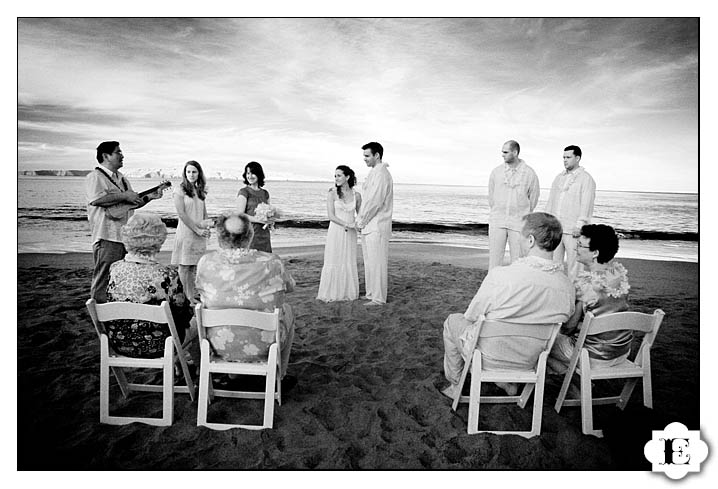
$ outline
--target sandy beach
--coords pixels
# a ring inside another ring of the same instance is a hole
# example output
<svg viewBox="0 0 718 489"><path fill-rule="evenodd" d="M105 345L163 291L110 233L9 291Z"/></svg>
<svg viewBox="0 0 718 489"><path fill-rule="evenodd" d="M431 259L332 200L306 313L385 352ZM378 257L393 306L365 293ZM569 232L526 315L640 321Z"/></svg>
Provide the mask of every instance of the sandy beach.
<svg viewBox="0 0 718 489"><path fill-rule="evenodd" d="M631 308L644 313L661 307L666 315L652 352L654 410L644 409L639 386L625 412L609 406L595 407L596 424L607 435L602 439L582 435L579 408L564 408L559 415L552 409L563 376L547 376L542 434L530 440L515 436L466 435L467 406L462 405L456 414L436 387L444 386L442 324L448 314L464 311L486 274L487 251L425 244L392 243L389 266L389 302L382 308L365 308L359 301L328 304L315 300L322 264L322 246L278 249L298 285L288 297L297 317L296 334L287 374L297 380L284 391L282 405L275 408L274 429L259 431L214 431L196 426L196 406L187 395L176 394L173 426L161 428L144 425L112 426L99 424L99 342L83 303L89 294L91 254L18 254L18 365L18 470L64 470L355 469L651 470L642 450L652 431L662 429L670 422L679 421L692 430L700 429L698 264L620 259L629 271ZM514 405L482 405L481 428L528 429L532 407L523 410ZM210 417L218 421L260 420L261 402L219 399L210 406ZM136 393L124 401L112 379L111 406L129 412L157 415L162 409L159 395ZM363 266L360 262L360 288L363 293ZM168 264L169 256L164 252L159 259Z"/></svg>

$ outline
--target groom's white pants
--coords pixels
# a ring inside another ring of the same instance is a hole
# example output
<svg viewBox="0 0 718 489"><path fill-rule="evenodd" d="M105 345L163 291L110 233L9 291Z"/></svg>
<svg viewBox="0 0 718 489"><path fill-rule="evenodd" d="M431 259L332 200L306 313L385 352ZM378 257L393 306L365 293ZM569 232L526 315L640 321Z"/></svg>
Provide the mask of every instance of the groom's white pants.
<svg viewBox="0 0 718 489"><path fill-rule="evenodd" d="M388 284L388 268L389 238L378 232L374 232L366 234L361 234L361 240L365 272L365 281L366 297L374 301L386 304Z"/></svg>

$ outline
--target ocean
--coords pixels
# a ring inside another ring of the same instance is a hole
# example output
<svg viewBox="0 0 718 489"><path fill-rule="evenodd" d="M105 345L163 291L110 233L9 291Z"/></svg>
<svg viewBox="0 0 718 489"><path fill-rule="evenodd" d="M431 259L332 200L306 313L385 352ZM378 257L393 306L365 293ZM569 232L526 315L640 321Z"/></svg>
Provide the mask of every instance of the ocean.
<svg viewBox="0 0 718 489"><path fill-rule="evenodd" d="M622 236L617 257L698 262L698 194L599 191L596 196L593 222L612 225ZM471 248L488 248L488 195L486 187L394 184L393 242L413 242L445 244ZM83 177L18 176L18 253L59 253L91 251L89 224L87 220ZM282 216L272 236L273 247L324 244L328 222L326 211L326 195L333 182L268 181L265 186L271 196L272 204L281 211ZM207 209L211 217L235 206L237 192L244 184L236 180L209 180L208 185ZM151 202L142 210L158 213L168 226L169 236L162 249L170 252L173 247L177 218L169 189L162 199ZM129 179L137 192L159 184L159 179ZM550 189L542 189L537 210L544 210ZM216 237L210 238L209 249L217 249ZM179 185L180 180L172 180L173 187Z"/></svg>

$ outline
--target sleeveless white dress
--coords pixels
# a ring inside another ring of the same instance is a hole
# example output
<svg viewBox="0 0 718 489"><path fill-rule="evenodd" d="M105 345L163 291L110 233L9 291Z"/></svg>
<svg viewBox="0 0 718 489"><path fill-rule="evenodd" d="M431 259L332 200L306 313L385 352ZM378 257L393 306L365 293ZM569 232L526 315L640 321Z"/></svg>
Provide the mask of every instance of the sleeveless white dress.
<svg viewBox="0 0 718 489"><path fill-rule="evenodd" d="M357 231L353 229L345 230L342 226L330 221L324 255L324 261L317 299L327 302L335 301L356 300L359 294L359 290L357 266ZM356 212L356 194L351 201L345 203L338 199L334 201L334 206L336 218L354 224Z"/></svg>

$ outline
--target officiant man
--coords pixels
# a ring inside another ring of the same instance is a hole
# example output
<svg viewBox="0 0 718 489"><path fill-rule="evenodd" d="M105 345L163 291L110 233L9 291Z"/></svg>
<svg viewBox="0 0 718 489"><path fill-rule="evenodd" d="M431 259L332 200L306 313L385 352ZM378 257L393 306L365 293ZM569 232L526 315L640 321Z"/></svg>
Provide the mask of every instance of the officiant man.
<svg viewBox="0 0 718 489"><path fill-rule="evenodd" d="M134 213L130 209L118 219L107 213L107 209L118 204L128 204L136 209L142 207L152 200L163 196L161 191L141 197L133 190L129 182L119 170L123 165L123 155L118 141L105 141L98 146L96 157L99 165L86 176L85 184L88 219L90 224L93 253L93 274L90 295L99 303L106 303L106 291L109 280L109 270L111 264L124 258L126 251L121 238L121 228Z"/></svg>
<svg viewBox="0 0 718 489"><path fill-rule="evenodd" d="M569 278L573 279L582 267L577 261L577 240L583 225L590 224L592 219L596 189L595 181L591 176L580 164L582 156L582 151L580 147L573 145L565 147L563 154L563 163L565 170L556 176L553 182L545 211L559 218L563 228L562 241L554 252L554 260L563 264L565 253L566 259L566 271Z"/></svg>
<svg viewBox="0 0 718 489"><path fill-rule="evenodd" d="M370 142L362 146L364 162L371 169L363 185L363 193L361 206L356 221L356 227L361 233L361 241L365 270L366 306L384 305L387 301L388 279L388 262L389 244L392 228L393 198L393 181L386 164L382 161L383 155L383 146L377 142Z"/></svg>

